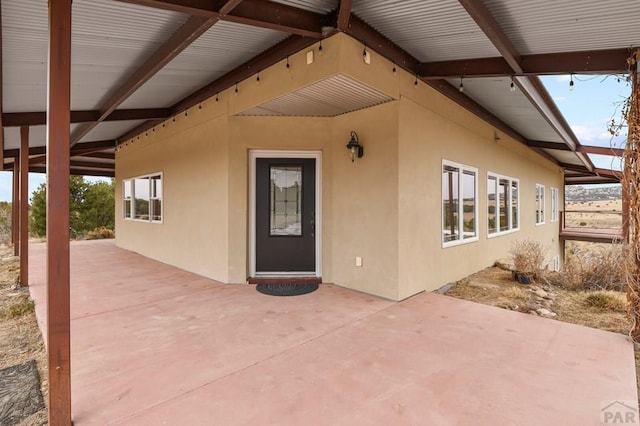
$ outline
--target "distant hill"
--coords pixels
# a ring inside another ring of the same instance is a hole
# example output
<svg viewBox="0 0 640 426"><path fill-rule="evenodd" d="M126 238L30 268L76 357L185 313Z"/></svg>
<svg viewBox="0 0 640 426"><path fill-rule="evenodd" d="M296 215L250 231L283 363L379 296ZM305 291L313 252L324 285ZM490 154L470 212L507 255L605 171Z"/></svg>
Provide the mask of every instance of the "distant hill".
<svg viewBox="0 0 640 426"><path fill-rule="evenodd" d="M566 201L586 201L609 200L618 200L622 198L622 190L620 185L586 188L582 186L575 186L571 185L565 187L565 195Z"/></svg>

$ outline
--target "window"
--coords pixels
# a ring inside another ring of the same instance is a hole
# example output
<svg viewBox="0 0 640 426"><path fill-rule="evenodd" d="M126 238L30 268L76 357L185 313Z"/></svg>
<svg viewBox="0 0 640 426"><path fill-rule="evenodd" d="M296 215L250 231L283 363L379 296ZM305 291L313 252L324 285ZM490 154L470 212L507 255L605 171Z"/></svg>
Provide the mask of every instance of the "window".
<svg viewBox="0 0 640 426"><path fill-rule="evenodd" d="M123 217L126 219L131 219L143 221L158 222L162 222L162 174L153 174L123 180Z"/></svg>
<svg viewBox="0 0 640 426"><path fill-rule="evenodd" d="M550 189L551 197L551 222L555 222L558 221L559 213L559 195L558 188L551 187Z"/></svg>
<svg viewBox="0 0 640 426"><path fill-rule="evenodd" d="M557 272L560 271L560 257L559 255L555 255L552 259L552 270Z"/></svg>
<svg viewBox="0 0 640 426"><path fill-rule="evenodd" d="M477 240L478 236L477 227L477 169L459 164L443 161L442 174L442 184L443 218L442 222L443 240L443 247Z"/></svg>
<svg viewBox="0 0 640 426"><path fill-rule="evenodd" d="M488 236L494 236L518 230L519 228L519 207L518 203L519 187L519 180L510 177L489 173L487 179L487 204Z"/></svg>
<svg viewBox="0 0 640 426"><path fill-rule="evenodd" d="M536 225L545 224L545 186L540 184L536 184Z"/></svg>

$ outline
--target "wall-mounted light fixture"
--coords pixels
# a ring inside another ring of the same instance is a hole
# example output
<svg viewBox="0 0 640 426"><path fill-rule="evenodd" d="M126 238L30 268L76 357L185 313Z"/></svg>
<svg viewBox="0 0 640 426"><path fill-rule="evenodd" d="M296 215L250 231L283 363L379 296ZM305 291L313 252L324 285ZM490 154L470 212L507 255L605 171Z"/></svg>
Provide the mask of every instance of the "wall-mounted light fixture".
<svg viewBox="0 0 640 426"><path fill-rule="evenodd" d="M346 147L350 152L350 157L352 162L354 162L355 158L362 158L364 151L363 146L359 142L358 136L355 131L351 131L350 136L351 136L350 140L346 146Z"/></svg>

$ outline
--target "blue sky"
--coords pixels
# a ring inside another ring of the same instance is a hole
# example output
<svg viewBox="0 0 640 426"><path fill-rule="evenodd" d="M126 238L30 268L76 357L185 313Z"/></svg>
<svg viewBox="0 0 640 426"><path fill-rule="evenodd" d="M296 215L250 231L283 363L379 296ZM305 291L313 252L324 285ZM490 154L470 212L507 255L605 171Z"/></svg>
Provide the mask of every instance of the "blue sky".
<svg viewBox="0 0 640 426"><path fill-rule="evenodd" d="M623 76L589 76L585 75L573 76L574 83L573 90L569 90L570 75L564 76L552 76L542 77L544 84L580 141L583 145L612 146L621 147L624 143L624 134L613 140L607 129L607 124L613 117L619 122L621 102L630 94L630 87ZM12 180L11 172L0 172L0 201L11 201ZM613 157L596 155L589 155L596 167L620 169L620 162ZM31 173L29 177L29 190L31 194L40 184L45 182L45 174ZM104 178L90 178L91 181L108 180Z"/></svg>
<svg viewBox="0 0 640 426"><path fill-rule="evenodd" d="M630 95L630 87L624 76L597 76L583 75L573 76L574 87L571 91L569 85L571 77L567 76L548 76L541 78L558 107L565 117L581 144L610 147L623 147L626 139L626 132L613 139L608 130L607 124L613 118L619 123L622 103ZM611 156L588 155L596 167L620 170L621 166L619 159Z"/></svg>

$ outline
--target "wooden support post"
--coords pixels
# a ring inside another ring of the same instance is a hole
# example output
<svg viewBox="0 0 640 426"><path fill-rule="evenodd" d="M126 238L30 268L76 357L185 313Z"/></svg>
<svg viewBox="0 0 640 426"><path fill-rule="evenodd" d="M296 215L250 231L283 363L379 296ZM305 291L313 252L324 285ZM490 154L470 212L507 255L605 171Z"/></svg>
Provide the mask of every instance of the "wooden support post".
<svg viewBox="0 0 640 426"><path fill-rule="evenodd" d="M21 139L20 158L19 199L19 238L20 242L19 246L20 268L20 285L24 287L28 286L28 247L29 227L28 223L29 217L28 213L29 209L28 172L29 173L28 155L29 151L29 127L23 126L20 130Z"/></svg>
<svg viewBox="0 0 640 426"><path fill-rule="evenodd" d="M70 138L70 96L71 30L72 0L49 1L49 78L48 85L46 166L47 174L47 320L49 403L49 424L58 426L62 425L67 426L71 424L70 335L70 291L69 218Z"/></svg>
<svg viewBox="0 0 640 426"><path fill-rule="evenodd" d="M19 156L14 157L13 177L12 200L12 242L14 246L14 256L19 256L19 222L20 218L19 213L19 179L20 165Z"/></svg>

